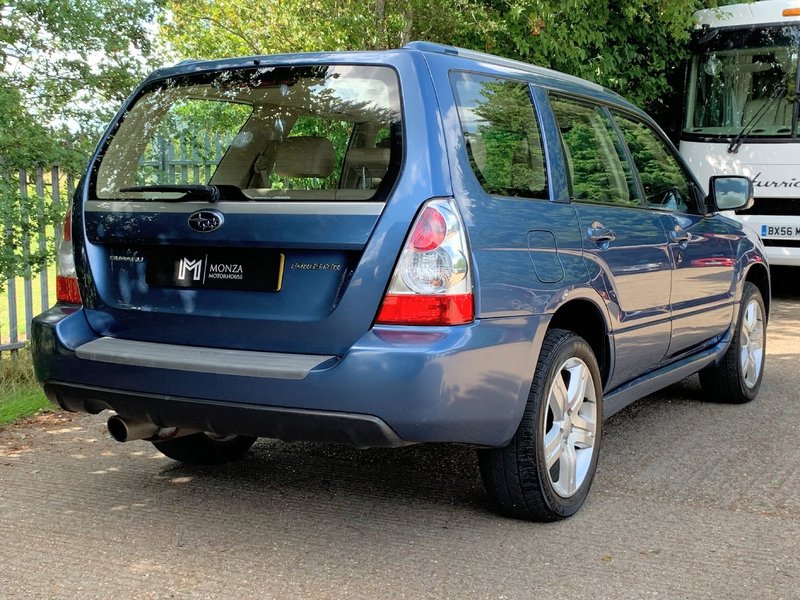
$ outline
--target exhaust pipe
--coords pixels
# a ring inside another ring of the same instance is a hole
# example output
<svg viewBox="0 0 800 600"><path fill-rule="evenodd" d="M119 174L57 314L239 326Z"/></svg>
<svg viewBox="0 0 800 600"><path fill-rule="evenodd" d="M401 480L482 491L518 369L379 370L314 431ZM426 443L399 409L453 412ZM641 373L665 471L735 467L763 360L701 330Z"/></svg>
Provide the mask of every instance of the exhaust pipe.
<svg viewBox="0 0 800 600"><path fill-rule="evenodd" d="M197 430L175 427L167 427L163 428L149 421L144 421L126 420L118 415L114 415L109 418L107 422L107 428L110 435L118 442L124 442L136 440L163 441L191 434L197 433Z"/></svg>

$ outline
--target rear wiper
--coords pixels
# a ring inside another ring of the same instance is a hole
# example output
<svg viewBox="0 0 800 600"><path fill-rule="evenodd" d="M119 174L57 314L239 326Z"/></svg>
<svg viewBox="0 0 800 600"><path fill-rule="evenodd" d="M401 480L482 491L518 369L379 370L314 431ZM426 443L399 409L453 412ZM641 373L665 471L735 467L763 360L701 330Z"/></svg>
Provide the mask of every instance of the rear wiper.
<svg viewBox="0 0 800 600"><path fill-rule="evenodd" d="M220 192L218 187L214 185L176 184L159 184L155 185L144 185L121 188L119 192L151 192L178 193L183 192L185 195L175 199L163 199L167 202L178 202L187 201L195 197L200 196L212 203L219 201L220 197Z"/></svg>
<svg viewBox="0 0 800 600"><path fill-rule="evenodd" d="M768 111L787 94L787 87L784 85L778 85L775 89L769 99L756 113L731 142L727 149L728 153L737 153L743 141L747 138L754 128Z"/></svg>

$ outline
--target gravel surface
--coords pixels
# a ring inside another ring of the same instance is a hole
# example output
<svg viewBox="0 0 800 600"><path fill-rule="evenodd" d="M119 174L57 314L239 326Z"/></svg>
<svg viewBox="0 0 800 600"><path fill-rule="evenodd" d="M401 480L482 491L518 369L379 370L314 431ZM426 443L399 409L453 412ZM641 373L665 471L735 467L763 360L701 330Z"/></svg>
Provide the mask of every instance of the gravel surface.
<svg viewBox="0 0 800 600"><path fill-rule="evenodd" d="M53 413L0 430L0 597L5 598L447 598L621 598L800 599L800 368L800 293L782 291L776 299L769 329L766 373L759 399L745 406L704 404L695 377L638 402L607 422L599 470L586 506L574 517L556 524L541 525L505 519L490 512L479 478L474 450L454 445L363 451L331 446L260 441L244 461L221 467L187 468L161 456L146 442L116 444L105 432L105 417Z"/></svg>

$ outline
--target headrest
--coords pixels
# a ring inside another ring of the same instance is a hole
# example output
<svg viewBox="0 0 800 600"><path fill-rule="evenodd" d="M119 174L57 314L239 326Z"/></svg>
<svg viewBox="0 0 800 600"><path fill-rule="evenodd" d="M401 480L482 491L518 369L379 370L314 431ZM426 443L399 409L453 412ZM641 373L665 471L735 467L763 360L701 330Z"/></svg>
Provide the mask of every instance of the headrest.
<svg viewBox="0 0 800 600"><path fill-rule="evenodd" d="M287 178L306 177L327 178L333 172L335 155L332 143L324 137L303 136L287 138L284 142L279 145L273 170L274 175Z"/></svg>
<svg viewBox="0 0 800 600"><path fill-rule="evenodd" d="M348 151L347 158L348 163L352 166L359 167L365 167L369 169L387 169L390 161L390 148L352 148Z"/></svg>

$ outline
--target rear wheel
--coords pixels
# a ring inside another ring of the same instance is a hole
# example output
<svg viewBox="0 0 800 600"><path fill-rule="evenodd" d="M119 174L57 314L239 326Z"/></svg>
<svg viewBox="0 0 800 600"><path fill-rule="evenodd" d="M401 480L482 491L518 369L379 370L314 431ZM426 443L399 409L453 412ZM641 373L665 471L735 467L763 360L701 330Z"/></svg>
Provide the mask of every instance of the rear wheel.
<svg viewBox="0 0 800 600"><path fill-rule="evenodd" d="M699 373L702 389L706 398L715 402L730 403L745 403L754 399L760 388L765 363L766 327L766 312L759 288L750 282L745 282L742 297L741 308L732 342L720 364L704 369Z"/></svg>
<svg viewBox="0 0 800 600"><path fill-rule="evenodd" d="M201 432L165 441L153 442L154 447L168 457L181 462L192 465L205 465L222 464L236 460L242 457L256 441L256 437L237 435L221 436L208 432Z"/></svg>
<svg viewBox="0 0 800 600"><path fill-rule="evenodd" d="M587 496L596 470L602 432L602 394L598 364L593 352L585 340L570 331L554 329L545 338L522 420L515 435L507 447L479 451L479 461L483 482L489 496L501 511L509 516L538 521L555 521L572 515L581 507Z"/></svg>

